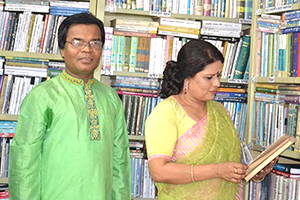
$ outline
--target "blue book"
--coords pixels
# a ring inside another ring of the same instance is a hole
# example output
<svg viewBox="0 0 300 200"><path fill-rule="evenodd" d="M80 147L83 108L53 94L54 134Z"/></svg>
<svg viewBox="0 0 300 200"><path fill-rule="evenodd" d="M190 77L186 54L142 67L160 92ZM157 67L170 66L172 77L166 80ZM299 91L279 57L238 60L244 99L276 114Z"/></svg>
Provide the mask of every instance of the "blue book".
<svg viewBox="0 0 300 200"><path fill-rule="evenodd" d="M289 164L277 163L274 167L275 170L281 171L286 173L295 174L300 174L300 164Z"/></svg>
<svg viewBox="0 0 300 200"><path fill-rule="evenodd" d="M294 33L293 50L293 73L292 75L293 77L297 77L297 73L298 73L297 69L298 55L298 47L299 33Z"/></svg>

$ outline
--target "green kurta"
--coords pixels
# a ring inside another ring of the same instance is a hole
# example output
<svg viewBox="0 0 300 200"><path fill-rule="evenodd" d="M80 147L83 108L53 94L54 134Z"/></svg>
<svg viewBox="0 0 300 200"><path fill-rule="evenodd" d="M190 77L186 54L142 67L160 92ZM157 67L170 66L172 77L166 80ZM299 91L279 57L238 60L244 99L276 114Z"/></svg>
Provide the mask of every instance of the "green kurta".
<svg viewBox="0 0 300 200"><path fill-rule="evenodd" d="M130 200L130 163L128 138L122 105L120 99L114 90L93 79L92 89L99 119L101 140L90 140L89 123L83 89L83 85L76 84L81 79L75 79L68 75L69 81L60 75L39 85L30 92L23 101L14 139L10 148L9 191L11 200Z"/></svg>

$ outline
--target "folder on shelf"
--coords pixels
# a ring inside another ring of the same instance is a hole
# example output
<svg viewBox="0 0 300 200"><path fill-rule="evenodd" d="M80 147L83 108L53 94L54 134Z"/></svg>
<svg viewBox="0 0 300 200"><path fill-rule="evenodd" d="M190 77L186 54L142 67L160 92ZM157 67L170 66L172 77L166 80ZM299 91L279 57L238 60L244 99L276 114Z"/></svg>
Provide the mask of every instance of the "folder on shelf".
<svg viewBox="0 0 300 200"><path fill-rule="evenodd" d="M288 135L284 135L281 137L275 142L271 145L258 156L248 165L249 167L246 173L246 177L244 178L247 182L250 180L266 166L273 160L289 147L294 143L296 139L292 136Z"/></svg>

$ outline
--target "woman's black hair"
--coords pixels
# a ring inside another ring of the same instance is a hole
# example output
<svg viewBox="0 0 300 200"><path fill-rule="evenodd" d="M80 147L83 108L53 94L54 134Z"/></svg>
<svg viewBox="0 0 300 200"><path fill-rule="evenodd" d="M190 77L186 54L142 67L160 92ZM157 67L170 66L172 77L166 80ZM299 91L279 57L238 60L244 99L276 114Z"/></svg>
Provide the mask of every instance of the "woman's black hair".
<svg viewBox="0 0 300 200"><path fill-rule="evenodd" d="M210 43L203 40L199 40L193 39L186 43L180 50L177 58L177 62L173 61L168 61L165 69L163 73L163 79L161 91L161 97L166 98L172 95L178 94L182 90L184 79L193 77L199 72L203 70L208 65L218 61L224 62L224 58L222 54L215 46Z"/></svg>
<svg viewBox="0 0 300 200"><path fill-rule="evenodd" d="M64 49L66 41L67 34L69 29L71 25L75 24L79 24L92 25L94 24L98 26L100 30L101 34L101 37L102 45L104 45L105 39L105 32L103 22L90 13L81 13L73 15L72 15L66 18L60 25L58 31L58 45L60 49Z"/></svg>

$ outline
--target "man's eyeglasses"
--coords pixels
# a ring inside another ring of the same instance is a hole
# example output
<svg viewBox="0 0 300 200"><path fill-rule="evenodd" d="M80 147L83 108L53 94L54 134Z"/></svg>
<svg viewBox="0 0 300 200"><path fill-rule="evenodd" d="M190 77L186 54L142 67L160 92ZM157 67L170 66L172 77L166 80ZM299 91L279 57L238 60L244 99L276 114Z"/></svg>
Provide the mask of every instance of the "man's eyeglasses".
<svg viewBox="0 0 300 200"><path fill-rule="evenodd" d="M102 48L102 41L98 40L94 40L87 42L84 41L79 39L74 39L71 41L66 41L66 43L70 43L72 46L78 49L84 49L87 45L88 43L89 45L89 47L94 50L101 50Z"/></svg>

